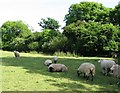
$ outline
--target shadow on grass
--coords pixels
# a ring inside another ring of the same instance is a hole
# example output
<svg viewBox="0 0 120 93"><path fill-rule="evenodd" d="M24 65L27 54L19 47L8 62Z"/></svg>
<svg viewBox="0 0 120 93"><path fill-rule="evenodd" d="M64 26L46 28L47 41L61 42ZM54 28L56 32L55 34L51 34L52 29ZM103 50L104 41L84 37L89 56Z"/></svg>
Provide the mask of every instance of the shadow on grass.
<svg viewBox="0 0 120 93"><path fill-rule="evenodd" d="M93 87L89 85L92 85L95 87L93 89L97 89L97 91L117 91L118 89L118 88L115 84L115 78L114 78L110 76L103 76L101 72L100 71L100 67L97 61L99 60L97 59L75 59L59 58L59 59L58 63L62 63L66 65L68 68L68 72L63 72L57 73L59 72L53 73L48 72L47 67L48 66L44 66L44 61L49 58L39 57L22 57L18 58L10 57L3 57L2 60L2 65L5 66L9 66L22 67L23 69L27 69L27 73L38 73L43 75L50 76L54 78L63 78L74 81L72 82L67 81L69 82L67 83L61 82L59 83L55 80L50 79L46 79L47 82L52 82L51 86L52 85L62 88L61 89L60 91L75 90L77 91L84 90L84 89L89 91L93 91L91 88ZM83 77L77 77L76 71L78 67L81 63L83 63L84 62L90 62L94 64L95 64L96 68L96 72L95 77L93 82L89 80L90 81L86 81ZM77 83L80 82L82 83ZM87 84L86 86L84 85ZM89 87L86 87L87 86Z"/></svg>

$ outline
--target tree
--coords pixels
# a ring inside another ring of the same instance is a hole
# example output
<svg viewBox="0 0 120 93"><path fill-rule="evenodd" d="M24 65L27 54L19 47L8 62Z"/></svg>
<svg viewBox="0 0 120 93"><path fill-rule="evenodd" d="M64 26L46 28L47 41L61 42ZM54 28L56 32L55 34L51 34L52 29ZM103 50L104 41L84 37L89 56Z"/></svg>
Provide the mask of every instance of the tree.
<svg viewBox="0 0 120 93"><path fill-rule="evenodd" d="M27 48L25 47L27 47L25 43L25 39L23 38L16 37L14 40L15 41L12 41L9 45L9 47L13 48L11 50L15 49L16 50L22 51L26 51Z"/></svg>
<svg viewBox="0 0 120 93"><path fill-rule="evenodd" d="M112 25L114 24L101 24L101 22L92 22L94 21L86 22L78 21L74 23L72 23L69 25L64 27L64 29L63 34L68 38L68 42L67 47L68 45L68 49L70 52L74 52L75 50L75 53L84 55L88 55L89 56L101 54L104 55L106 52L107 54L114 51L117 52L119 51L119 46L120 30L119 31L118 27Z"/></svg>
<svg viewBox="0 0 120 93"><path fill-rule="evenodd" d="M38 50L39 46L39 43L37 42L31 42L33 43L29 43L28 48L29 46L29 49L33 51L37 51L39 54Z"/></svg>
<svg viewBox="0 0 120 93"><path fill-rule="evenodd" d="M0 33L2 33L2 39L3 45L3 49L8 50L13 50L16 48L12 47L14 45L12 45L14 41L17 41L14 39L18 38L22 38L19 40L24 40L22 39L30 35L31 33L31 31L27 25L21 21L8 21L4 23L1 27Z"/></svg>
<svg viewBox="0 0 120 93"><path fill-rule="evenodd" d="M38 52L39 53L42 49L42 45L43 43L42 38L43 40L42 32L33 32L30 36L26 37L25 43L27 46L27 50L29 51L33 51L33 50Z"/></svg>
<svg viewBox="0 0 120 93"><path fill-rule="evenodd" d="M48 52L46 53L51 52L53 51L50 51L49 44L49 43L52 39L62 33L59 32L54 30L48 29L44 29L42 33L42 51L44 52Z"/></svg>
<svg viewBox="0 0 120 93"><path fill-rule="evenodd" d="M53 37L53 39L49 41L49 45L48 43L49 47L49 51L50 50L53 52L59 51L63 51L66 52L67 43L66 45L67 41L67 37L66 37L61 34L55 37Z"/></svg>
<svg viewBox="0 0 120 93"><path fill-rule="evenodd" d="M38 22L39 26L40 26L44 29L45 29L58 30L60 26L58 22L58 21L55 20L55 19L48 17L46 18L48 19L43 19L43 17L39 23Z"/></svg>
<svg viewBox="0 0 120 93"><path fill-rule="evenodd" d="M114 24L120 26L120 3L117 3L119 4L115 6L114 10L110 12L110 21Z"/></svg>
<svg viewBox="0 0 120 93"><path fill-rule="evenodd" d="M81 2L78 4L72 4L70 7L67 15L65 15L65 19L66 25L69 25L70 23L77 22L79 20L89 22L89 21L100 22L105 23L109 22L109 15L110 9L105 7L101 4L93 2Z"/></svg>

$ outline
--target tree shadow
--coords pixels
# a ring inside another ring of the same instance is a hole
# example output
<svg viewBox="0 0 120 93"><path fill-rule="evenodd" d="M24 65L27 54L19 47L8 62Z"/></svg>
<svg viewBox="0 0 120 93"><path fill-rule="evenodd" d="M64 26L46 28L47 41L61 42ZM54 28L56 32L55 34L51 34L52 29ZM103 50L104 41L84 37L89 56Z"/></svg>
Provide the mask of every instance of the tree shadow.
<svg viewBox="0 0 120 93"><path fill-rule="evenodd" d="M75 59L59 58L58 64L59 63L65 64L68 68L68 72L57 72L53 73L49 72L48 73L47 66L44 66L44 62L46 59L50 59L52 58L38 57L22 57L18 58L10 57L3 57L2 60L2 65L5 66L9 66L22 67L23 69L27 69L27 73L38 73L43 75L50 76L54 78L63 78L68 79L73 81L74 82L63 83L65 82L58 83L57 81L50 79L46 79L46 82L52 82L51 85L56 86L61 88L60 91L66 91L70 90L73 91L71 90L79 91L83 89L87 90L88 91L95 91L91 89L90 86L91 85L97 85L98 87L97 89L100 91L109 91L111 90L106 88L108 87L114 89L111 87L115 87L113 88L115 89L110 91L118 91L118 88L115 84L114 86L115 82L115 78L114 78L110 76L104 76L99 72L101 71L97 61L99 59ZM77 72L77 69L81 63L83 63L84 62L89 62L93 63L96 67L96 71L97 70L95 75L94 80L93 82L89 80L90 81L86 81L83 77L77 77L76 70ZM85 84L88 84L89 87L85 87L84 83ZM82 83L77 83L80 82ZM93 86L95 87L97 86Z"/></svg>

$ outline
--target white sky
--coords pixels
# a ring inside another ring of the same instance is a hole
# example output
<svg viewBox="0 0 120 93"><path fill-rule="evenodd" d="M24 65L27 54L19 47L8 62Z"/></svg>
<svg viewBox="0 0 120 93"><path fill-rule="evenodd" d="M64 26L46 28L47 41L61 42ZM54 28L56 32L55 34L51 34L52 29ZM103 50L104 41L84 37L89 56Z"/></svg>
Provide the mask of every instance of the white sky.
<svg viewBox="0 0 120 93"><path fill-rule="evenodd" d="M53 18L58 21L61 26L63 27L65 25L64 20L63 22L65 16L68 12L68 10L71 4L78 3L82 1L92 1L96 2L101 3L105 6L110 8L114 8L118 3L120 0L0 0L0 26L4 23L9 20L10 21L14 21L21 20L30 26L36 31L40 31L41 28L40 27L38 24L39 21L40 23L41 18L44 18L49 17Z"/></svg>

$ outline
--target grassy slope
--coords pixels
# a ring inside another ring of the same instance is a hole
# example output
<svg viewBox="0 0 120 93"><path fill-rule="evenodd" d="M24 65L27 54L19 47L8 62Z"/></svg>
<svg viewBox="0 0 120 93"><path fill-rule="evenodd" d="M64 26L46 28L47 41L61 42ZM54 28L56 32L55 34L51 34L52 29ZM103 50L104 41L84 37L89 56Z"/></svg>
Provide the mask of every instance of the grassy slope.
<svg viewBox="0 0 120 93"><path fill-rule="evenodd" d="M2 68L2 90L5 91L75 91L99 91L117 91L118 89L118 87L114 84L116 83L116 79L114 77L110 76L104 76L102 75L100 67L97 61L98 61L99 58L95 57L88 57L71 58L59 57L59 61L57 62L65 64L68 68L69 70L68 72L60 73L51 73L47 71L47 67L43 65L44 61L48 58L50 59L53 57L49 56L46 56L38 54L35 54L21 53L21 57L17 59L15 58L12 52L3 51L0 51L1 52L2 52L2 65L0 68ZM77 69L80 64L84 62L90 62L96 65L96 72L95 77L93 82L89 80L90 81L86 81L83 77L77 77L76 72ZM110 84L111 82L111 86Z"/></svg>

